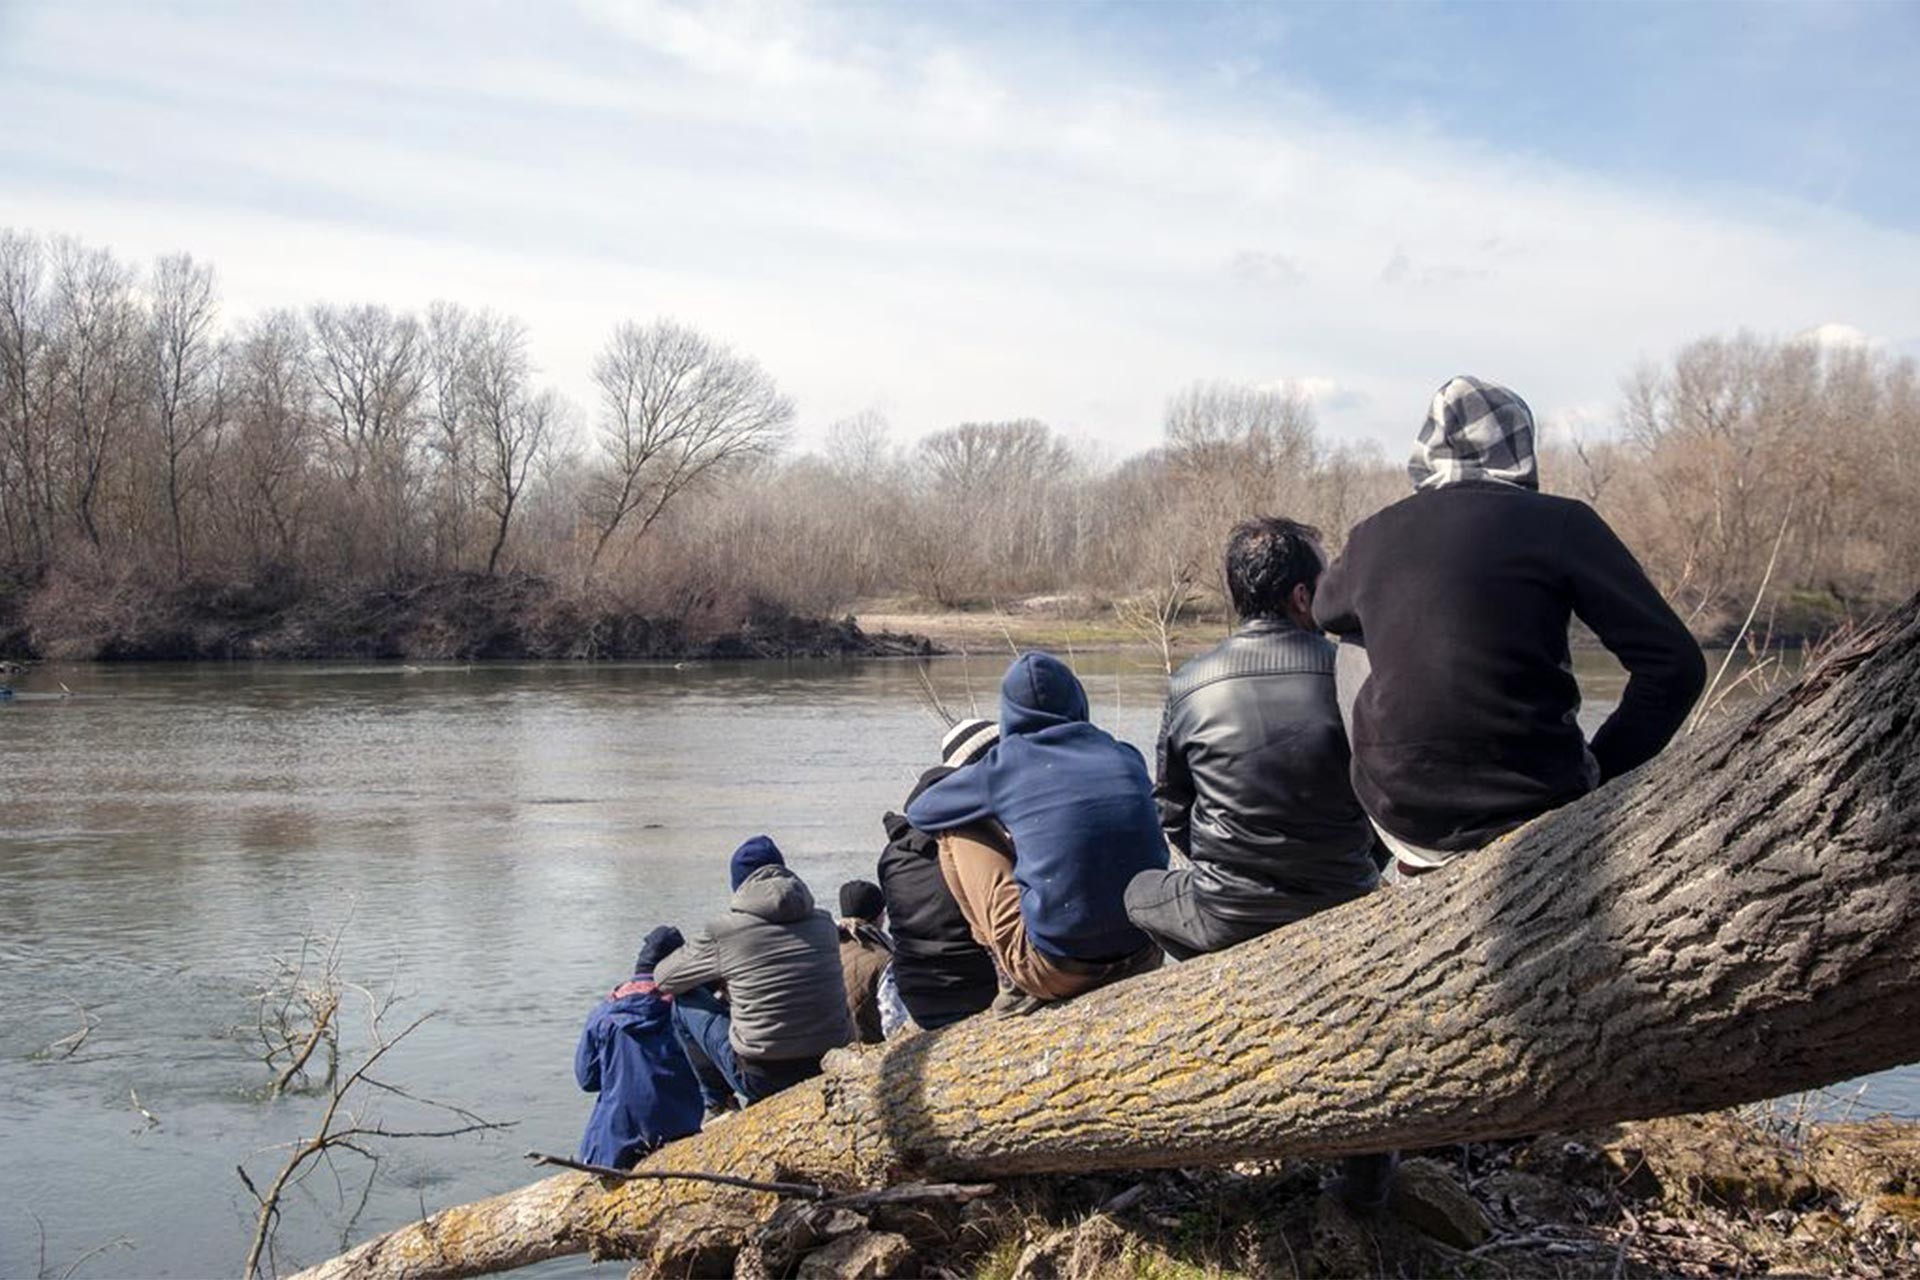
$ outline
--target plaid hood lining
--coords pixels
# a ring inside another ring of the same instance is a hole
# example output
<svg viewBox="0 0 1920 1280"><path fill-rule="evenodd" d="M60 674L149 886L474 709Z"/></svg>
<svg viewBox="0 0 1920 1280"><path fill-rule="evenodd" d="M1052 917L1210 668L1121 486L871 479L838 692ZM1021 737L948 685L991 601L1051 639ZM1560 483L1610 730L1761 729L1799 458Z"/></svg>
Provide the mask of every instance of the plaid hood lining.
<svg viewBox="0 0 1920 1280"><path fill-rule="evenodd" d="M1532 490L1539 489L1533 416L1527 403L1507 387L1472 377L1455 376L1436 392L1408 463L1408 472L1416 490L1432 489L1467 480L1493 480Z"/></svg>

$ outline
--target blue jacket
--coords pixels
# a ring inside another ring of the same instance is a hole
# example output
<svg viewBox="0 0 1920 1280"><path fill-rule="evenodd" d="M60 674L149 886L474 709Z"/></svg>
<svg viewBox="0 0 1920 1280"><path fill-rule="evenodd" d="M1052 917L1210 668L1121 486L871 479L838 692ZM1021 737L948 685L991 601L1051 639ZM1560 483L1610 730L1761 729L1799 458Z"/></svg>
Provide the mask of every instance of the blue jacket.
<svg viewBox="0 0 1920 1280"><path fill-rule="evenodd" d="M977 764L953 773L922 792L907 808L907 822L925 832L941 832L992 818L1008 831L1015 851L1014 873L1021 890L1021 909L1030 939L1044 954L1084 961L1110 960L1134 953L1149 940L1129 923L1122 898L1129 881L1140 871L1166 868L1168 859L1147 770L1139 751L1089 723L1086 693L1070 669L1048 654L1021 655L1008 669L1001 688L1001 739Z"/></svg>
<svg viewBox="0 0 1920 1280"><path fill-rule="evenodd" d="M657 991L648 975L637 975L594 1009L584 1028L575 1054L575 1075L581 1089L599 1094L581 1141L578 1159L625 1170L658 1145L699 1131L703 1107L695 1075L672 1029L670 998Z"/></svg>

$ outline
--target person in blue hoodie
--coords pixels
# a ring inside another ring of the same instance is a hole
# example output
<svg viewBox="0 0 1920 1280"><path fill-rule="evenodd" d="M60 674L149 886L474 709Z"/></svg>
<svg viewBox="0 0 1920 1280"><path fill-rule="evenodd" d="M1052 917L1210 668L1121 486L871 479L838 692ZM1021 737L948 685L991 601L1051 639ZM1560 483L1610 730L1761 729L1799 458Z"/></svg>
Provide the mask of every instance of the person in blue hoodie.
<svg viewBox="0 0 1920 1280"><path fill-rule="evenodd" d="M576 1048L574 1071L580 1088L598 1095L579 1148L580 1161L625 1170L665 1142L697 1132L701 1128L702 1102L697 1080L674 1032L670 997L658 990L652 977L657 964L684 941L678 929L663 925L647 935L636 958L632 978L617 987L591 1012Z"/></svg>
<svg viewBox="0 0 1920 1280"><path fill-rule="evenodd" d="M1069 667L1049 654L1029 653L1014 660L1001 683L1000 739L977 764L951 774L923 791L908 806L906 818L913 827L938 837L940 867L976 939L991 952L1015 991L1004 991L994 1008L1001 1013L1026 1012L1041 1002L1065 999L1160 964L1159 948L1129 921L1123 899L1127 885L1140 872L1168 867L1168 857L1145 763L1138 750L1089 723L1086 692Z"/></svg>

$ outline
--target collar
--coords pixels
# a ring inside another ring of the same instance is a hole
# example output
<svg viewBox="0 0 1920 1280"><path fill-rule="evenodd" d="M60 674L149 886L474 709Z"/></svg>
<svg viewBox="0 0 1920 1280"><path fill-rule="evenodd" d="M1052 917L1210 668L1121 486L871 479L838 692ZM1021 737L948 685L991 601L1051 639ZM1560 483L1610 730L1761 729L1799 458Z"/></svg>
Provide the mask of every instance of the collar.
<svg viewBox="0 0 1920 1280"><path fill-rule="evenodd" d="M1233 634L1243 636L1301 633L1304 629L1290 619L1283 617L1262 617L1242 622Z"/></svg>

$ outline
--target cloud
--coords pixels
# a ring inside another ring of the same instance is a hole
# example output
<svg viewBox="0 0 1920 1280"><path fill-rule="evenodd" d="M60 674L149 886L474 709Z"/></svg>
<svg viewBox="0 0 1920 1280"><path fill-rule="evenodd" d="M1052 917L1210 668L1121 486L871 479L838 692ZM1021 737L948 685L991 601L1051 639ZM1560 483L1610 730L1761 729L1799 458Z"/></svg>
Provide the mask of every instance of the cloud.
<svg viewBox="0 0 1920 1280"><path fill-rule="evenodd" d="M752 351L798 399L805 433L878 402L906 435L962 420L1037 416L1125 451L1153 442L1167 394L1201 377L1266 382L1309 368L1330 387L1314 399L1331 434L1399 442L1441 378L1466 367L1513 384L1541 411L1611 402L1621 373L1698 335L1744 328L1795 334L1841 314L1867 332L1907 333L1920 278L1917 238L1823 209L1638 188L1433 134L1357 123L1299 96L1267 97L1115 59L1075 39L929 26L915 8L737 4L706 7L599 0L568 9L450 4L303 13L274 6L49 6L18 11L0 58L0 113L45 124L0 140L0 207L9 223L73 232L139 257L184 247L219 267L232 311L347 297L417 306L442 295L522 314L546 374L588 404L591 354L617 319L671 313Z"/></svg>
<svg viewBox="0 0 1920 1280"><path fill-rule="evenodd" d="M1350 411L1366 406L1369 398L1363 391L1343 385L1333 378L1311 376L1288 379L1292 386L1306 396L1320 413Z"/></svg>
<svg viewBox="0 0 1920 1280"><path fill-rule="evenodd" d="M1251 284L1284 289L1300 285L1306 282L1308 276L1293 258L1277 252L1244 249L1235 253L1226 266L1232 275Z"/></svg>
<svg viewBox="0 0 1920 1280"><path fill-rule="evenodd" d="M1798 340L1811 342L1823 348L1842 350L1854 350L1858 349L1879 350L1887 346L1883 340L1873 337L1853 326L1835 322L1828 322L1803 331L1795 336Z"/></svg>
<svg viewBox="0 0 1920 1280"><path fill-rule="evenodd" d="M1396 246L1394 253L1380 271L1378 279L1381 284L1425 289L1453 287L1489 279L1494 275L1492 267L1433 264L1415 264L1403 247ZM1482 250L1496 249L1499 242L1497 237L1481 242Z"/></svg>

